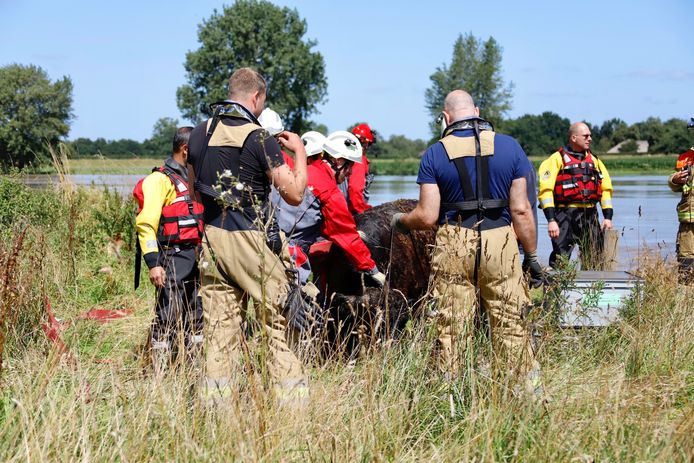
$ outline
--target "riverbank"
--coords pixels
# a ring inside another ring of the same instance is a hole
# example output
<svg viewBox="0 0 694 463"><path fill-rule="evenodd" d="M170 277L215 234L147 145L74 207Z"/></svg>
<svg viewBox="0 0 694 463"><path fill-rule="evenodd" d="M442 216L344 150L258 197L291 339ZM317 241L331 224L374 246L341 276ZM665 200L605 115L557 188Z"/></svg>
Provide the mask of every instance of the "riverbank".
<svg viewBox="0 0 694 463"><path fill-rule="evenodd" d="M272 399L260 360L266 352L258 348L260 336L246 338L257 354L244 356L250 375L239 379L239 387L215 409L196 399L196 373L180 368L158 381L146 370L144 352L155 294L143 271L140 289L132 291L132 222L135 212L133 203L111 192L88 188L35 190L8 179L0 179L0 342L0 458L4 461L66 461L87 459L97 461L515 461L688 461L693 453L694 413L694 324L690 303L694 291L677 285L673 263L643 259L635 270L645 282L628 300L622 322L601 330L563 331L547 319L538 335L538 352L548 404L513 397L508 383L488 374L489 342L482 337L470 346L459 378L450 382L431 365L435 344L430 318L411 323L398 342L377 345L352 362L339 358L305 367L311 380L311 401L301 410L279 406ZM124 317L104 324L79 317L93 308L120 310ZM48 303L58 319L46 327Z"/></svg>
<svg viewBox="0 0 694 463"><path fill-rule="evenodd" d="M139 158L135 157L127 159L90 158L73 159L69 161L69 172L75 174L99 174L146 175L155 167L162 163L164 159L152 158ZM654 175L667 175L673 171L677 155L605 155L600 157L606 165L611 175L637 175L641 174ZM417 175L420 162L419 158L388 159L370 158L370 170L377 175ZM537 169L544 158L540 157L529 157ZM38 173L55 173L51 167L39 169Z"/></svg>

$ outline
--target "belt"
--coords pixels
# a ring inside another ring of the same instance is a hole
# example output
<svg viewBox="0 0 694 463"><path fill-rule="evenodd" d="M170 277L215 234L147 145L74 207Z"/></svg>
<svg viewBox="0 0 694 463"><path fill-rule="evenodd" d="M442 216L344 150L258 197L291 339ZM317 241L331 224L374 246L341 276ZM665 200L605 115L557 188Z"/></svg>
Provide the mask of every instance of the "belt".
<svg viewBox="0 0 694 463"><path fill-rule="evenodd" d="M486 210L482 217L481 223L476 211L457 211L452 217L447 219L446 223L450 225L456 225L464 228L475 229L482 231L490 230L510 225L504 217L503 217L501 208L494 210Z"/></svg>

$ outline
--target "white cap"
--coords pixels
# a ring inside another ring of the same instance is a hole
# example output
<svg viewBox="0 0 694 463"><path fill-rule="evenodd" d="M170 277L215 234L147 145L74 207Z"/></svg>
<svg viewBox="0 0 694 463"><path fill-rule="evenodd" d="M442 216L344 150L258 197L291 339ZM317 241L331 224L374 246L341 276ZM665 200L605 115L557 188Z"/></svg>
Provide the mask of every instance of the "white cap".
<svg viewBox="0 0 694 463"><path fill-rule="evenodd" d="M265 108L262 112L258 118L258 120L263 128L264 128L269 132L272 137L284 131L284 126L282 121L280 117L276 112L269 108Z"/></svg>
<svg viewBox="0 0 694 463"><path fill-rule="evenodd" d="M319 132L315 131L310 131L305 133L300 137L303 142L308 156L317 155L323 151L323 145L326 139L324 135Z"/></svg>
<svg viewBox="0 0 694 463"><path fill-rule="evenodd" d="M362 163L362 147L359 141L355 135L346 131L337 131L330 134L326 139L323 145L323 150L335 158L343 158L358 163Z"/></svg>

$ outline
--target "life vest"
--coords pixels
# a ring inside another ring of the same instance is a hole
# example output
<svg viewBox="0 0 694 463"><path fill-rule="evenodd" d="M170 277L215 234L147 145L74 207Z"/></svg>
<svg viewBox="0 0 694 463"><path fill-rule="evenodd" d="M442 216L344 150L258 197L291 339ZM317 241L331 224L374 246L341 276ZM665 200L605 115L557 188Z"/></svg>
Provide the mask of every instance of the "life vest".
<svg viewBox="0 0 694 463"><path fill-rule="evenodd" d="M160 245L166 246L187 244L196 245L200 243L204 231L203 210L203 205L191 198L187 184L182 177L166 166L163 166L152 170L160 172L168 177L175 187L176 197L171 204L167 205L162 208L157 235L157 239ZM138 202L138 214L142 210L144 203L144 195L142 189L143 178L136 185L133 191L133 195Z"/></svg>
<svg viewBox="0 0 694 463"><path fill-rule="evenodd" d="M602 175L596 168L594 157L589 151L583 160L578 159L562 148L560 148L559 152L563 160L563 167L558 173L556 178L554 190L554 199L555 203L569 203L592 202L600 201L602 194Z"/></svg>

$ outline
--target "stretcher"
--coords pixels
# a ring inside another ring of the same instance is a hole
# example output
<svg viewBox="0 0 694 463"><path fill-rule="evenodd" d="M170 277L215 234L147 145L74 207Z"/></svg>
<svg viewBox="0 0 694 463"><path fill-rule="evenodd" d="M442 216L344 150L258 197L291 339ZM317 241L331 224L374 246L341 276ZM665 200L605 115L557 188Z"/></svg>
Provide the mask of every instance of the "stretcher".
<svg viewBox="0 0 694 463"><path fill-rule="evenodd" d="M641 279L625 271L578 271L575 280L559 291L559 324L564 327L597 327L610 325L620 318L620 314L625 307L634 291L640 287Z"/></svg>

